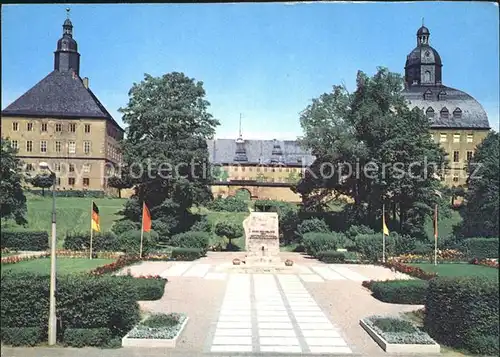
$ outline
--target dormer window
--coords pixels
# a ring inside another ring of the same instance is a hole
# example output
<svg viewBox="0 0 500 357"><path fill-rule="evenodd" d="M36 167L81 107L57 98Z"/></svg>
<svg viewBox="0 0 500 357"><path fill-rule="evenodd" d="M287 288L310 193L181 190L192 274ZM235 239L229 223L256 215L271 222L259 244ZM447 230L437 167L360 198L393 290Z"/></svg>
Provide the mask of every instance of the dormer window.
<svg viewBox="0 0 500 357"><path fill-rule="evenodd" d="M432 98L432 91L428 90L424 93L424 100L431 100Z"/></svg>
<svg viewBox="0 0 500 357"><path fill-rule="evenodd" d="M431 107L429 107L426 111L426 116L429 118L434 118L434 113L435 115L434 109Z"/></svg>
<svg viewBox="0 0 500 357"><path fill-rule="evenodd" d="M446 99L446 95L447 95L445 91L440 91L442 92L439 92L437 99L440 100L444 100Z"/></svg>
<svg viewBox="0 0 500 357"><path fill-rule="evenodd" d="M440 111L440 115L442 119L448 119L449 117L449 112L447 108L445 107Z"/></svg>
<svg viewBox="0 0 500 357"><path fill-rule="evenodd" d="M462 117L462 113L461 109L457 107L454 111L453 114L453 118L458 119L460 119Z"/></svg>

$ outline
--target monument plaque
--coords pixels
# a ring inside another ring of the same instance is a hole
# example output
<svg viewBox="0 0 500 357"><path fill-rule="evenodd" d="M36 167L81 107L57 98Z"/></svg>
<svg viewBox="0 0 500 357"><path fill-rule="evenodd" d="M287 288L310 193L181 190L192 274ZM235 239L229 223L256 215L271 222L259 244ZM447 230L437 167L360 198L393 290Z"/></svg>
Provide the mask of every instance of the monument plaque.
<svg viewBox="0 0 500 357"><path fill-rule="evenodd" d="M278 214L275 212L251 212L251 214L244 220L243 225L245 232L245 246L247 253L246 263L276 263L280 261L279 256L279 227Z"/></svg>

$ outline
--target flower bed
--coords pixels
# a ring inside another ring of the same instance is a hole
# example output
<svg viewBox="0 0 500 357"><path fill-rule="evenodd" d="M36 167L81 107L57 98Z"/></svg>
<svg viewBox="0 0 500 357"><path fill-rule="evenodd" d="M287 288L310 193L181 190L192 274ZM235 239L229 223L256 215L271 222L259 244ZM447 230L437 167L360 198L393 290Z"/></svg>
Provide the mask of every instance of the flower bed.
<svg viewBox="0 0 500 357"><path fill-rule="evenodd" d="M395 260L390 260L382 265L386 267L394 270L411 276L417 278L425 280L429 280L437 277L437 273L432 273L426 272L420 268L407 265Z"/></svg>
<svg viewBox="0 0 500 357"><path fill-rule="evenodd" d="M111 273L120 270L125 267L138 262L142 260L137 256L120 256L115 262L99 267L95 269L90 272L91 275L97 275L95 276Z"/></svg>
<svg viewBox="0 0 500 357"><path fill-rule="evenodd" d="M442 263L445 262L455 263L458 262L465 262L465 256L461 251L454 249L446 249L444 250L437 250L437 260ZM412 254L410 253L401 255L397 257L393 258L393 260L403 263L426 263L434 260L434 252L426 255L420 254Z"/></svg>
<svg viewBox="0 0 500 357"><path fill-rule="evenodd" d="M481 265L490 267L499 269L499 264L497 259L487 259L479 260L475 258L469 262L470 264L475 265Z"/></svg>
<svg viewBox="0 0 500 357"><path fill-rule="evenodd" d="M360 324L381 347L388 353L440 353L440 346L426 333L419 329L410 322L399 318L378 316L371 316L360 320Z"/></svg>
<svg viewBox="0 0 500 357"><path fill-rule="evenodd" d="M1 258L0 263L5 265L8 264L13 264L21 262L35 259L44 258L48 257L51 254L47 253L42 253L44 254L24 255L16 255L10 256L3 258Z"/></svg>
<svg viewBox="0 0 500 357"><path fill-rule="evenodd" d="M18 263L24 261L42 258L50 257L50 252L44 252L40 254L21 255L23 254L16 255L12 255L1 259L1 264L13 264ZM62 249L60 250L56 250L56 257L73 258L89 258L89 251L80 251L66 250ZM122 253L106 252L95 252L93 255L94 258L103 259L116 259L124 255Z"/></svg>
<svg viewBox="0 0 500 357"><path fill-rule="evenodd" d="M127 335L122 338L122 347L174 347L177 339L186 325L188 318L185 314L175 313L168 314L154 314L149 316L133 328Z"/></svg>

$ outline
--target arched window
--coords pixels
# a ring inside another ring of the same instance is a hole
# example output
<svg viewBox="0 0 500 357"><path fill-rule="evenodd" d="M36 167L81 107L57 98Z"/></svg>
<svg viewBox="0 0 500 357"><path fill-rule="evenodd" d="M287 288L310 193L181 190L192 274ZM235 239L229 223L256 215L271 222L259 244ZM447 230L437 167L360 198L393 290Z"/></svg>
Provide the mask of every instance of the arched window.
<svg viewBox="0 0 500 357"><path fill-rule="evenodd" d="M429 71L425 71L424 74L424 81L427 83L431 82L431 72Z"/></svg>
<svg viewBox="0 0 500 357"><path fill-rule="evenodd" d="M458 119L462 117L462 111L461 109L457 107L454 111L453 113L453 117Z"/></svg>
<svg viewBox="0 0 500 357"><path fill-rule="evenodd" d="M427 108L426 112L426 116L429 118L434 118L434 113L435 115L434 109L432 107L428 107L430 108Z"/></svg>
<svg viewBox="0 0 500 357"><path fill-rule="evenodd" d="M440 111L440 115L442 119L448 119L449 117L449 112L447 108L445 107Z"/></svg>

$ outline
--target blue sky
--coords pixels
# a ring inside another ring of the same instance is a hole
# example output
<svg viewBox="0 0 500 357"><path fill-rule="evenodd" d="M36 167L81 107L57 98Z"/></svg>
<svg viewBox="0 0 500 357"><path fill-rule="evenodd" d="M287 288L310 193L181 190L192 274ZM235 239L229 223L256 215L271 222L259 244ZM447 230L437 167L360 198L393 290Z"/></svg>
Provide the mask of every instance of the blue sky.
<svg viewBox="0 0 500 357"><path fill-rule="evenodd" d="M499 129L499 30L498 7L492 3L419 2L415 3L314 3L228 4L70 5L75 38L81 55L81 76L90 78L90 87L115 118L122 123L117 109L126 104L132 83L141 81L145 72L157 76L173 71L179 71L204 82L211 113L221 121L216 137L230 138L237 137L239 114L243 114L243 133L246 138L292 139L301 134L299 114L313 98L331 90L332 85L344 82L350 90L354 88L356 72L360 69L372 75L378 66L386 66L392 71L403 73L406 56L416 45L416 34L423 17L431 33L430 44L439 51L443 61L443 84L466 91L477 99L487 111L491 127ZM2 7L2 109L40 80L53 69L53 52L61 35L66 5L8 5Z"/></svg>

